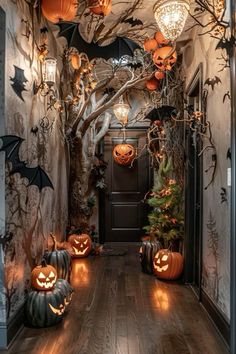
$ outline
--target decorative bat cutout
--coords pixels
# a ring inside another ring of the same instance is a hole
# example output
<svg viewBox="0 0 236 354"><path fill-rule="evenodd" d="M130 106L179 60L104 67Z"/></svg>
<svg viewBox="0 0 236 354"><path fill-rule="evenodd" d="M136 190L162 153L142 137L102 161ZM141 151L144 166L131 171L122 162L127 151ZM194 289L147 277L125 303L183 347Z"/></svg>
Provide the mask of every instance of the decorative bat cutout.
<svg viewBox="0 0 236 354"><path fill-rule="evenodd" d="M60 30L58 35L64 37L67 41L68 47L75 47L80 52L86 53L90 61L95 58L103 58L107 60L111 58L114 58L119 60L122 56L126 55L133 56L133 54L135 49L140 49L139 45L133 41L125 37L118 37L110 44L105 46L101 46L93 42L89 43L85 41L79 33L78 24L73 22L62 21L57 24L60 28Z"/></svg>
<svg viewBox="0 0 236 354"><path fill-rule="evenodd" d="M136 19L132 17L130 17L120 22L130 24L132 28L133 27L139 25L143 26L143 22L139 19L136 18Z"/></svg>
<svg viewBox="0 0 236 354"><path fill-rule="evenodd" d="M223 104L225 101L227 97L230 101L231 99L230 92L228 91L224 94L223 99Z"/></svg>
<svg viewBox="0 0 236 354"><path fill-rule="evenodd" d="M226 156L228 160L229 158L231 161L231 148L228 148Z"/></svg>
<svg viewBox="0 0 236 354"><path fill-rule="evenodd" d="M227 192L226 188L222 187L221 188L221 192L220 193L221 199L221 203L227 202Z"/></svg>
<svg viewBox="0 0 236 354"><path fill-rule="evenodd" d="M19 98L23 101L24 101L22 94L23 91L27 91L25 88L25 83L28 82L24 74L24 70L14 65L15 71L15 75L12 79L12 77L10 77L10 81L12 81L12 83L11 85L14 91Z"/></svg>
<svg viewBox="0 0 236 354"><path fill-rule="evenodd" d="M171 118L173 115L174 117L177 115L176 108L172 106L165 105L161 106L162 107L152 109L148 114L147 113L146 119L150 119L151 121L160 120L167 120Z"/></svg>
<svg viewBox="0 0 236 354"><path fill-rule="evenodd" d="M220 78L217 76L215 76L211 78L207 78L204 84L205 85L211 86L212 90L214 90L215 85L219 85L217 84L222 83Z"/></svg>
<svg viewBox="0 0 236 354"><path fill-rule="evenodd" d="M32 185L36 185L40 191L45 187L49 187L53 189L53 185L47 174L45 172L40 166L32 167L27 167L27 162L20 160L19 155L19 150L21 145L24 140L20 137L12 135L8 135L0 137L3 141L0 151L5 151L5 156L7 161L11 162L12 167L11 174L19 173L22 178L28 178L29 182L28 186Z"/></svg>
<svg viewBox="0 0 236 354"><path fill-rule="evenodd" d="M235 36L232 36L228 39L224 37L221 38L218 43L215 49L217 50L218 49L223 49L221 50L225 49L227 54L227 56L231 56L230 55L232 51L233 46L234 46L236 41L234 37Z"/></svg>

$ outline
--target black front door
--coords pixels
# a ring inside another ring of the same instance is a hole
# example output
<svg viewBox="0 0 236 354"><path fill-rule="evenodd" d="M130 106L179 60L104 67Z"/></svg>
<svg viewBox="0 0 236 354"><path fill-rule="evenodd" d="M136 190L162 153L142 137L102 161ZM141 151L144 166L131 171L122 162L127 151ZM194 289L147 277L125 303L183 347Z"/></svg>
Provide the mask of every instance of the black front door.
<svg viewBox="0 0 236 354"><path fill-rule="evenodd" d="M132 167L122 166L116 163L112 156L112 152L115 145L122 143L121 131L110 131L104 140L104 158L108 163L108 167L106 173L106 177L107 189L105 193L105 203L104 207L105 213L105 242L135 242L140 241L140 237L144 233L142 229L147 223L147 205L142 201L150 187L150 173L148 153L144 150L140 157L135 160ZM140 153L146 142L146 131L143 130L127 131L126 142L133 145Z"/></svg>

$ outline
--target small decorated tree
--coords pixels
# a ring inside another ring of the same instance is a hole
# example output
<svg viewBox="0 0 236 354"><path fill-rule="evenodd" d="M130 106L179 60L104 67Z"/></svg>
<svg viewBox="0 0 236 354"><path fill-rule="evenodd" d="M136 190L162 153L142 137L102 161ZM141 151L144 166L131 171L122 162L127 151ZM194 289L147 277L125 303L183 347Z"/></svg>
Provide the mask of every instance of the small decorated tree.
<svg viewBox="0 0 236 354"><path fill-rule="evenodd" d="M173 174L171 158L164 157L155 176L154 185L147 203L152 209L148 216L149 221L149 225L144 227L144 228L149 235L161 242L162 246L166 248L171 247L176 248L176 243L179 247L179 240L183 239L184 229L183 198L183 192L182 188L175 179L171 178Z"/></svg>

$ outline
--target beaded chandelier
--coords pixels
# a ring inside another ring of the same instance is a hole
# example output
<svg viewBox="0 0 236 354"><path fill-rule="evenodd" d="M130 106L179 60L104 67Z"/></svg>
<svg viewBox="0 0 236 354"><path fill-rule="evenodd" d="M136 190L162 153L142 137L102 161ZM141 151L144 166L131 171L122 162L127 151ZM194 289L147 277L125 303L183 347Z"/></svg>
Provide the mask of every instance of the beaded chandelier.
<svg viewBox="0 0 236 354"><path fill-rule="evenodd" d="M188 14L190 8L188 0L163 0L158 2L154 8L154 12L156 21L159 27L161 32L165 38L171 41L175 41L182 31L183 31Z"/></svg>

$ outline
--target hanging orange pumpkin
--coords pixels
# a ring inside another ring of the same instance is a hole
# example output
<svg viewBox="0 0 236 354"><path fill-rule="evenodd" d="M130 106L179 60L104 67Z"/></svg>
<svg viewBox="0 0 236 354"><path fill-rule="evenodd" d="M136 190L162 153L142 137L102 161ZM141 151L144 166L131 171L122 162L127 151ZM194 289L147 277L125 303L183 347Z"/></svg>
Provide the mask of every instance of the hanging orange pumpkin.
<svg viewBox="0 0 236 354"><path fill-rule="evenodd" d="M115 146L113 150L113 157L117 164L118 163L120 165L130 165L134 159L135 157L135 148L130 144L119 144Z"/></svg>
<svg viewBox="0 0 236 354"><path fill-rule="evenodd" d="M145 51L149 52L153 51L157 49L158 44L155 38L150 38L152 39L148 39L144 42L143 46Z"/></svg>
<svg viewBox="0 0 236 354"><path fill-rule="evenodd" d="M163 249L159 251L158 251L154 258L153 262L153 266L154 272L157 277L161 279L171 280L178 279L180 276L183 270L183 259L182 255L178 252L171 252L171 251L167 249Z"/></svg>
<svg viewBox="0 0 236 354"><path fill-rule="evenodd" d="M156 79L159 80L163 79L165 76L164 72L160 71L156 71L155 74L154 73Z"/></svg>
<svg viewBox="0 0 236 354"><path fill-rule="evenodd" d="M81 58L79 54L80 53L74 52L72 52L69 57L70 58L70 62L73 69L78 70L81 66Z"/></svg>
<svg viewBox="0 0 236 354"><path fill-rule="evenodd" d="M42 12L45 18L54 23L56 23L60 21L61 20L65 21L69 21L73 20L77 13L77 1L75 0L42 0L41 6Z"/></svg>
<svg viewBox="0 0 236 354"><path fill-rule="evenodd" d="M159 45L167 45L170 41L164 37L162 33L159 31L155 33L155 39Z"/></svg>
<svg viewBox="0 0 236 354"><path fill-rule="evenodd" d="M68 241L71 245L73 250L73 254L72 257L79 257L77 258L87 257L91 251L92 247L92 242L90 236L86 234L82 234L78 235L77 234L73 234L69 236Z"/></svg>
<svg viewBox="0 0 236 354"><path fill-rule="evenodd" d="M112 5L112 0L89 0L88 3L89 8L91 12L97 15L103 16L107 16L111 11Z"/></svg>
<svg viewBox="0 0 236 354"><path fill-rule="evenodd" d="M146 88L151 91L153 91L157 89L159 85L159 81L154 77L152 77L152 78L146 81Z"/></svg>
<svg viewBox="0 0 236 354"><path fill-rule="evenodd" d="M158 69L162 71L170 71L174 65L177 59L177 55L176 51L173 50L173 47L169 46L162 46L164 47L157 48L153 55L153 60Z"/></svg>
<svg viewBox="0 0 236 354"><path fill-rule="evenodd" d="M31 284L35 289L40 290L46 291L51 290L56 282L57 278L57 273L56 269L52 266L47 264L45 260L46 259L43 259L41 265L38 266L33 269L31 273Z"/></svg>

